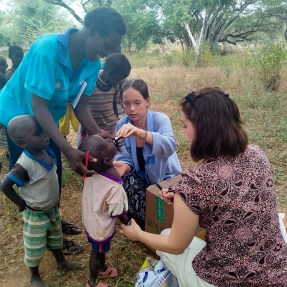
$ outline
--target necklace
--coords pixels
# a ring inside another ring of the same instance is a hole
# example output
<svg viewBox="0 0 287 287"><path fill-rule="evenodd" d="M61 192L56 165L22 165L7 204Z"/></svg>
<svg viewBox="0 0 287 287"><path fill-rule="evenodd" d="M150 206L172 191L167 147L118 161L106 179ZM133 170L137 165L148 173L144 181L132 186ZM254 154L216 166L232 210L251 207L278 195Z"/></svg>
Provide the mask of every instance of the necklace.
<svg viewBox="0 0 287 287"><path fill-rule="evenodd" d="M98 78L96 85L100 91L101 90L103 92L107 92L111 90L112 88L113 87L109 84L103 81L99 75Z"/></svg>
<svg viewBox="0 0 287 287"><path fill-rule="evenodd" d="M100 74L98 77L99 80L103 85L110 86L109 84L105 82L101 79Z"/></svg>

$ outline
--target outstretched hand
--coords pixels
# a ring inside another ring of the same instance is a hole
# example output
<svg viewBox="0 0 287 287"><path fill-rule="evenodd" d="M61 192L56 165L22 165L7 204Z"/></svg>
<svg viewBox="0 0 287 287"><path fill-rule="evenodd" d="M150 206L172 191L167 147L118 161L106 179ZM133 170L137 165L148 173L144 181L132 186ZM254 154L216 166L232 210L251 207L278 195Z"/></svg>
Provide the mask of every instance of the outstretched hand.
<svg viewBox="0 0 287 287"><path fill-rule="evenodd" d="M131 223L130 225L126 225L122 223L120 225L120 230L119 230L121 234L123 234L129 239L133 241L138 241L140 237L140 235L142 231L138 224L136 223L134 219L131 219Z"/></svg>
<svg viewBox="0 0 287 287"><path fill-rule="evenodd" d="M92 170L88 170L84 165L84 162L86 157L86 153L84 152L73 148L67 155L66 153L66 157L69 162L72 169L77 173L82 176L82 175L86 174L86 176L92 176L96 172ZM89 156L89 162L94 162L98 160L96 159L91 156Z"/></svg>
<svg viewBox="0 0 287 287"><path fill-rule="evenodd" d="M125 174L129 172L131 168L130 167L129 165L120 161L113 161L113 165L120 177L121 175L121 177Z"/></svg>

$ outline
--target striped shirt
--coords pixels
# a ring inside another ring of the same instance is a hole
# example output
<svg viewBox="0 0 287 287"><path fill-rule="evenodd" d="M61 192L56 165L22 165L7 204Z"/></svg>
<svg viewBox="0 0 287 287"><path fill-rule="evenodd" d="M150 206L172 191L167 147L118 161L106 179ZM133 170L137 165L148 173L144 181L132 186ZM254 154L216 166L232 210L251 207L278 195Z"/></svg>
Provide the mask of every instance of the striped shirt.
<svg viewBox="0 0 287 287"><path fill-rule="evenodd" d="M100 90L96 87L94 91L90 97L89 98L89 106L91 110L94 119L97 123L101 129L114 133L116 124L118 120L114 110L114 101L117 99L114 99L114 95L115 91L114 88L106 92L104 92Z"/></svg>

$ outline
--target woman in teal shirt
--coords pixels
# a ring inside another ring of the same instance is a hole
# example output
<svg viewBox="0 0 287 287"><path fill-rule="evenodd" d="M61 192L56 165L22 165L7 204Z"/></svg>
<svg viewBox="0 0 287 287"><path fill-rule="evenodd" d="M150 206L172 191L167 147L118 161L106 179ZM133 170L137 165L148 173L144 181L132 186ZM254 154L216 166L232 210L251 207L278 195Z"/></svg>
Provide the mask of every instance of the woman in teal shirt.
<svg viewBox="0 0 287 287"><path fill-rule="evenodd" d="M63 34L49 34L40 36L33 44L14 74L0 94L0 121L5 127L14 116L26 114L34 114L38 123L67 158L73 170L80 174L90 175L93 171L89 171L83 166L84 153L71 147L58 130L57 123L61 117L65 114L66 106L74 101L78 94L82 94L74 110L79 121L93 134L98 134L104 137L111 137L109 133L101 130L93 119L88 106L88 96L92 93L100 67L100 57L104 57L112 50L119 46L122 38L126 32L126 27L122 16L112 8L104 7L89 11L84 20L84 26L82 30L70 29ZM21 152L14 147L12 142L8 139L9 148L11 156L11 164L15 163Z"/></svg>
<svg viewBox="0 0 287 287"><path fill-rule="evenodd" d="M61 162L61 150L76 173L90 175L95 171L89 171L83 164L85 153L74 148L67 142L58 129L58 122L65 113L67 105L73 103L75 107L74 111L78 119L87 129L92 134L96 134L106 137L111 137L110 133L100 129L93 118L88 105L88 98L94 89L100 67L100 57L104 57L117 48L126 32L126 27L122 16L112 8L102 7L89 11L83 21L84 26L81 30L69 29L63 34L49 34L40 36L32 45L9 81L0 92L0 122L6 127L13 117L26 114L33 114L41 127L51 137L50 146L57 158L57 169L59 184L61 188L62 167ZM7 136L8 147L10 156L10 168L15 164L22 152ZM77 234L80 230L72 224L63 224L63 231L70 234ZM78 252L82 249L72 241L66 241L65 246L72 252Z"/></svg>

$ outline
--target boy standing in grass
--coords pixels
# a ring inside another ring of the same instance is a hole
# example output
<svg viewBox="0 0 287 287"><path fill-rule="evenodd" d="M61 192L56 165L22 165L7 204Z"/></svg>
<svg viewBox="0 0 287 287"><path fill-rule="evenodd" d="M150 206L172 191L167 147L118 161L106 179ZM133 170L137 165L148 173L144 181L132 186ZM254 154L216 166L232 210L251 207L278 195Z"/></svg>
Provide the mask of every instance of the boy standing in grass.
<svg viewBox="0 0 287 287"><path fill-rule="evenodd" d="M42 287L46 286L42 280L38 268L46 250L48 248L56 259L58 271L67 271L80 269L82 265L67 262L64 257L62 249L63 239L61 224L61 220L58 209L59 199L59 187L55 161L53 152L48 149L49 143L49 137L38 124L32 115L24 115L18 116L9 121L7 129L8 134L15 144L24 150L17 162L4 179L1 185L1 189L6 196L14 203L18 206L19 212L23 213L24 226L23 230L24 246L25 255L24 262L29 268L30 273L29 286L34 287ZM19 188L19 196L13 187L16 184Z"/></svg>

